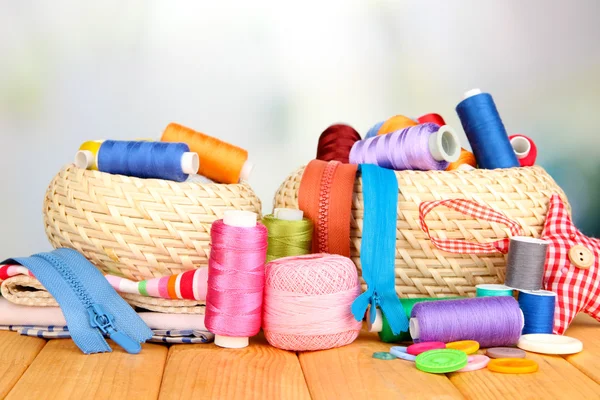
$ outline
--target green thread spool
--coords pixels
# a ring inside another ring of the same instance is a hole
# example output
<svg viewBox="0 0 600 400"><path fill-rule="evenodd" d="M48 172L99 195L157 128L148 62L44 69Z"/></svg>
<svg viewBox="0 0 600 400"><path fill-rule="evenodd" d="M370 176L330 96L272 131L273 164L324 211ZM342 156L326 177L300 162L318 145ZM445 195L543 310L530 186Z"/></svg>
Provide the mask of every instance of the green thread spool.
<svg viewBox="0 0 600 400"><path fill-rule="evenodd" d="M381 341L388 343L403 342L412 341L412 338L409 332L402 332L398 335L393 334L386 318L378 309L376 318L381 318L381 328L378 333ZM400 299L400 301L407 317L410 319L412 309L414 305L421 302L437 301L444 300L459 299L462 297L448 297L446 298L406 298ZM370 331L378 331L376 329Z"/></svg>
<svg viewBox="0 0 600 400"><path fill-rule="evenodd" d="M481 297L504 296L508 296L513 297L513 293L514 293L513 289L507 286L498 284L482 284L476 286L476 297Z"/></svg>
<svg viewBox="0 0 600 400"><path fill-rule="evenodd" d="M269 262L283 257L310 254L312 249L312 243L313 225L311 220L303 217L303 212L300 210L277 208L274 213L263 217L262 222L267 228L268 232L268 245L266 262Z"/></svg>

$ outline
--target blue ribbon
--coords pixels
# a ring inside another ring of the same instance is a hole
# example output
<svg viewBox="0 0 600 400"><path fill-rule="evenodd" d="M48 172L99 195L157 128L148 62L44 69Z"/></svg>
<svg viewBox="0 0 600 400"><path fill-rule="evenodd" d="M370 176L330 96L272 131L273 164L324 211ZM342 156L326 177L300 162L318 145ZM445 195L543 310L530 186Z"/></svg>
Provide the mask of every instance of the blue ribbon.
<svg viewBox="0 0 600 400"><path fill-rule="evenodd" d="M361 321L369 305L373 311L379 306L389 323L391 329L394 334L407 331L409 326L408 320L395 290L395 271L396 231L398 192L398 183L394 171L373 165L364 164L359 166L362 176L362 183L364 203L364 216L360 257L362 268L362 275L368 286L367 291L361 294L352 304L352 313L357 320ZM371 312L371 323L374 323L376 312Z"/></svg>

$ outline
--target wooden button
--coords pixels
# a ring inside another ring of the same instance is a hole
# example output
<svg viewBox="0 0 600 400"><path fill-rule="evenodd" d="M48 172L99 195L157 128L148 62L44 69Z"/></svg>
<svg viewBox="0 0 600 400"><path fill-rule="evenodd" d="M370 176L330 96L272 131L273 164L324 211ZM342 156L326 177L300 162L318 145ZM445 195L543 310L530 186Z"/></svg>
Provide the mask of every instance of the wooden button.
<svg viewBox="0 0 600 400"><path fill-rule="evenodd" d="M577 268L584 269L588 269L594 264L595 258L594 254L587 248L581 245L574 245L569 251L569 256L570 260Z"/></svg>

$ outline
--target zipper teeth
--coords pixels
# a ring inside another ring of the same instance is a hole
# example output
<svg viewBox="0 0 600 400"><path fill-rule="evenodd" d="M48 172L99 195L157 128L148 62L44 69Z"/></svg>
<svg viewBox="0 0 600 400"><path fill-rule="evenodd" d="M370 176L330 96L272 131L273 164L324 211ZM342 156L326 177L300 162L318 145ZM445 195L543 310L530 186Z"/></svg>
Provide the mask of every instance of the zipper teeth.
<svg viewBox="0 0 600 400"><path fill-rule="evenodd" d="M52 263L61 274L68 282L83 303L84 301L86 308L92 307L93 303L91 298L81 283L74 275L69 268L66 268L62 260L59 258L51 254L46 254L45 256L51 259Z"/></svg>
<svg viewBox="0 0 600 400"><path fill-rule="evenodd" d="M340 163L336 161L332 161L327 164L321 179L319 202L318 238L319 252L329 253L328 240L328 231L327 233L328 220L329 202L332 182L335 171L337 167Z"/></svg>

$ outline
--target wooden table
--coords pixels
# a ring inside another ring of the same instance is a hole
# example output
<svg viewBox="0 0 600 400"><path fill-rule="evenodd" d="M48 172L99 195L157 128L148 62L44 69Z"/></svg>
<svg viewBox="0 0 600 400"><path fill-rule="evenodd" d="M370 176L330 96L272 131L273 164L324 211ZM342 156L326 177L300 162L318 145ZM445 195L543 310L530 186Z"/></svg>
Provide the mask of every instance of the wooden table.
<svg viewBox="0 0 600 400"><path fill-rule="evenodd" d="M254 338L249 348L238 350L221 349L213 345L174 345L146 344L141 355L129 355L119 349L110 354L83 355L70 340L46 340L21 336L12 332L0 332L0 398L21 400L26 399L216 399L432 399L600 399L600 324L587 316L579 316L566 334L584 341L584 352L570 356L545 356L529 353L527 357L538 361L540 369L536 374L506 375L483 370L475 372L434 375L417 371L413 363L400 360L386 361L371 358L374 351L387 351L391 345L380 342L375 334L363 333L355 343L339 349L299 354L279 350L269 346L262 337Z"/></svg>

